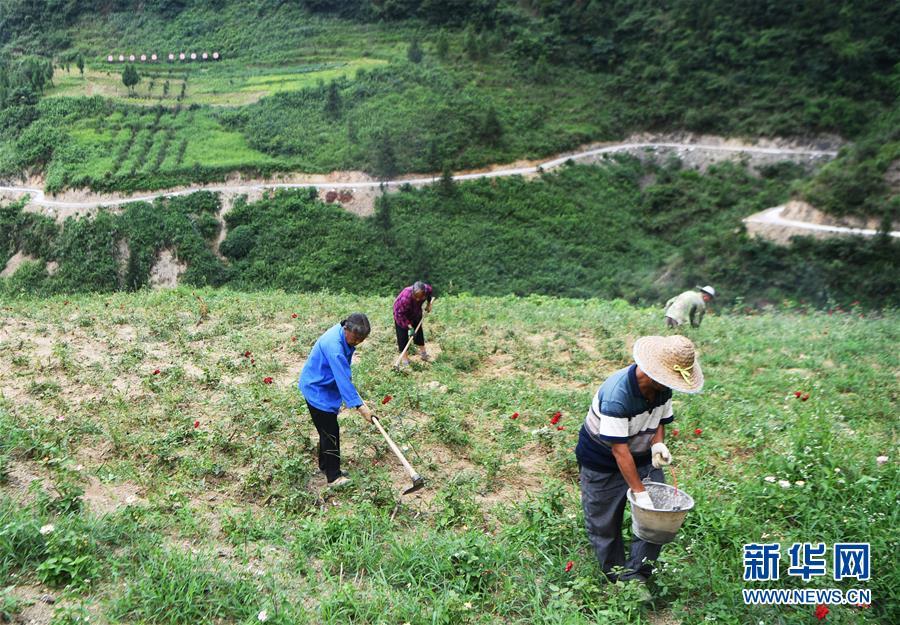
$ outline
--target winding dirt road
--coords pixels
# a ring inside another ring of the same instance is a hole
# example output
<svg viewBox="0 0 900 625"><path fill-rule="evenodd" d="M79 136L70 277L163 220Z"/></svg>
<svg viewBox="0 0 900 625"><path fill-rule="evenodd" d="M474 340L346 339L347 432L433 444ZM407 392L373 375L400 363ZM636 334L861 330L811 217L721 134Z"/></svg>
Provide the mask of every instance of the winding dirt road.
<svg viewBox="0 0 900 625"><path fill-rule="evenodd" d="M568 162L593 162L610 153L632 153L638 156L672 154L692 164L704 167L710 163L743 156L755 161L770 162L788 160L817 163L832 159L837 155L837 150L808 147L788 147L736 144L719 138L712 138L706 141L630 140L622 143L606 144L563 155L544 161L531 161L526 164L503 165L485 170L454 174L453 180L464 181L512 176L531 176L560 167ZM188 195L200 191L207 191L235 196L243 194L259 194L266 190L314 187L322 192L348 190L367 195L369 206L359 213L368 215L374 205L374 199L380 189L395 189L404 185L421 186L435 183L436 176L400 178L388 181L378 181L357 172L335 172L334 176L313 175L307 178L295 177L289 182L261 181L238 181L165 190L139 195L106 194L81 199L47 196L42 188L23 186L0 186L0 196L19 198L28 194L30 207L41 207L64 214L76 211L118 206L132 202L151 202L155 199ZM784 206L777 206L743 219L750 229L762 232L763 237L786 240L790 234L842 235L875 236L877 230L807 222L783 217ZM770 237L773 228L785 229L779 236ZM900 230L888 233L893 237L900 237ZM334 177L345 179L330 180Z"/></svg>
<svg viewBox="0 0 900 625"><path fill-rule="evenodd" d="M115 206L131 202L146 202L160 198L186 195L199 191L221 192L235 194L257 192L269 189L311 187L330 190L376 190L382 187L395 188L404 185L421 186L434 183L436 178L432 176L396 179L384 182L370 179L351 181L323 181L320 175L305 181L301 179L290 182L239 182L209 185L200 185L174 190L164 190L143 195L118 195L98 196L87 201L48 198L41 188L18 186L0 186L0 193L31 196L28 204L61 209L86 209ZM685 156L695 152L726 157L744 154L751 156L765 156L795 160L800 159L812 160L833 158L838 152L831 150L801 149L773 147L741 146L695 143L652 142L624 142L594 148L560 156L549 160L525 166L509 166L485 171L455 174L453 180L461 181L512 176L527 176L554 169L570 161L589 161L606 154L625 152L667 150Z"/></svg>

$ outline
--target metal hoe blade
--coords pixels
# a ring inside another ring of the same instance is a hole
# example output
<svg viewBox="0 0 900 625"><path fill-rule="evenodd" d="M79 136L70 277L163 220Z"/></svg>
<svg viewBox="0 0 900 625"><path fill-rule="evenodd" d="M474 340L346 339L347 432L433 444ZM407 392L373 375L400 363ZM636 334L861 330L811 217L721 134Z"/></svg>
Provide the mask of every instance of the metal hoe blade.
<svg viewBox="0 0 900 625"><path fill-rule="evenodd" d="M416 474L412 476L413 482L412 486L404 491L403 492L404 495L412 493L424 488L425 484L425 480L420 475Z"/></svg>

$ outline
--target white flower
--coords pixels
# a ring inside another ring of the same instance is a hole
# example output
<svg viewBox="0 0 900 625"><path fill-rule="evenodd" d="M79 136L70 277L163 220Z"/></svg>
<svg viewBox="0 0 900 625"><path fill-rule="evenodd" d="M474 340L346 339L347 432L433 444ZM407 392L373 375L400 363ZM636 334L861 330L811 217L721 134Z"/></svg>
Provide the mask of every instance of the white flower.
<svg viewBox="0 0 900 625"><path fill-rule="evenodd" d="M790 488L791 485L789 481L785 480L778 480L778 485L785 489Z"/></svg>
<svg viewBox="0 0 900 625"><path fill-rule="evenodd" d="M47 535L51 533L55 530L55 526L51 524L47 524L43 526L42 526L39 531L41 535Z"/></svg>
<svg viewBox="0 0 900 625"><path fill-rule="evenodd" d="M840 468L839 467L835 467L834 470L835 473L840 473L842 472Z"/></svg>
<svg viewBox="0 0 900 625"><path fill-rule="evenodd" d="M883 455L876 457L876 463L879 465L885 464L889 461L889 457L884 455Z"/></svg>
<svg viewBox="0 0 900 625"><path fill-rule="evenodd" d="M773 483L776 481L776 477L774 476L767 476L764 478L766 482Z"/></svg>
<svg viewBox="0 0 900 625"><path fill-rule="evenodd" d="M466 602L463 604L463 608L466 610L471 610L472 608L473 607L471 602Z"/></svg>
<svg viewBox="0 0 900 625"><path fill-rule="evenodd" d="M794 481L796 486L801 487L805 486L805 481L801 480Z"/></svg>
<svg viewBox="0 0 900 625"><path fill-rule="evenodd" d="M268 614L266 610L261 610L258 615L257 617L260 622L264 622L268 620Z"/></svg>
<svg viewBox="0 0 900 625"><path fill-rule="evenodd" d="M74 467L74 471L79 472L83 470L84 468L82 464L79 464Z"/></svg>

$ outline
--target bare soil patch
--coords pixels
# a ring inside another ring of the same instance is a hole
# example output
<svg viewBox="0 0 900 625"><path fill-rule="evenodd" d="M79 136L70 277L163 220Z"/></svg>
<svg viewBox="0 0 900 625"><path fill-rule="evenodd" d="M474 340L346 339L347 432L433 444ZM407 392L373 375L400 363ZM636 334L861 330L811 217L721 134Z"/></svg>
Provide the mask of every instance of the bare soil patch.
<svg viewBox="0 0 900 625"><path fill-rule="evenodd" d="M187 263L178 260L175 250L167 248L159 251L150 272L149 283L154 288L173 288L177 286L179 278L187 269Z"/></svg>
<svg viewBox="0 0 900 625"><path fill-rule="evenodd" d="M7 262L5 268L0 273L0 278L6 278L12 276L24 262L38 260L34 257L23 253L20 251L14 254Z"/></svg>

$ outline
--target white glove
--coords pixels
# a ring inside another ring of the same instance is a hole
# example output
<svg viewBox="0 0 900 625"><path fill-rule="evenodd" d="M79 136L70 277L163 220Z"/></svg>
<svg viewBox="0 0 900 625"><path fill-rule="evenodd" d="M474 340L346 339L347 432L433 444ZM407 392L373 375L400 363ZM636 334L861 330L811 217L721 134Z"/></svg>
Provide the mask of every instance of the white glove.
<svg viewBox="0 0 900 625"><path fill-rule="evenodd" d="M652 458L652 465L658 469L664 466L669 465L672 461L672 457L667 447L664 443L660 442L658 443L654 443L651 448Z"/></svg>
<svg viewBox="0 0 900 625"><path fill-rule="evenodd" d="M654 505L650 496L646 490L639 492L634 492L634 500L636 504L642 508L650 509L650 510L654 509Z"/></svg>

